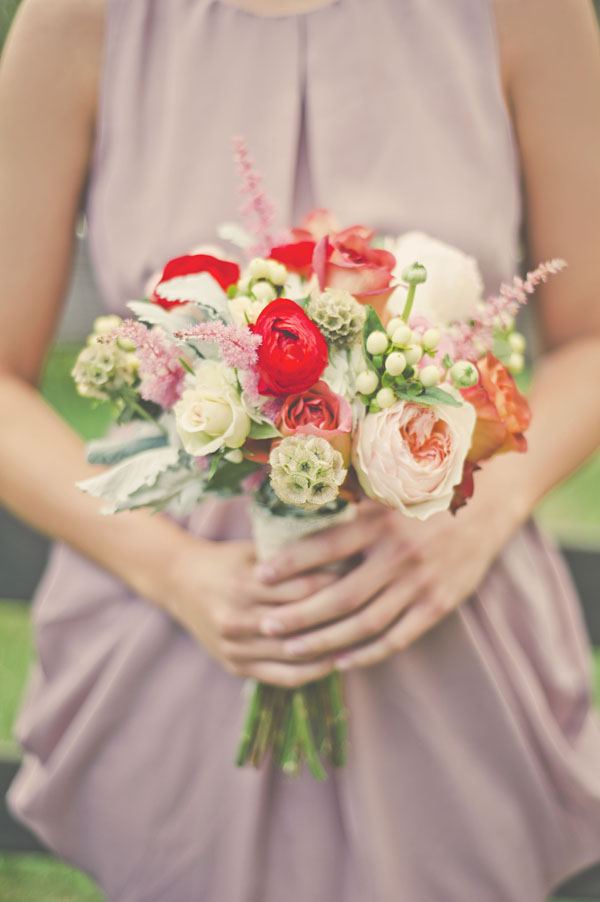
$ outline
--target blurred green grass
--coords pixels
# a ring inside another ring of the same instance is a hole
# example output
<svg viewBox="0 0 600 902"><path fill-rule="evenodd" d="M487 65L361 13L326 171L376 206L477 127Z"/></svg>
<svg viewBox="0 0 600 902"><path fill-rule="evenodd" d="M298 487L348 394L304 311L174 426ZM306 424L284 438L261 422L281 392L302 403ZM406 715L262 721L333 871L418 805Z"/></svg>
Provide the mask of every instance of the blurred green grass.
<svg viewBox="0 0 600 902"><path fill-rule="evenodd" d="M57 859L41 853L13 854L0 854L0 899L4 902L101 902L104 898L88 877Z"/></svg>

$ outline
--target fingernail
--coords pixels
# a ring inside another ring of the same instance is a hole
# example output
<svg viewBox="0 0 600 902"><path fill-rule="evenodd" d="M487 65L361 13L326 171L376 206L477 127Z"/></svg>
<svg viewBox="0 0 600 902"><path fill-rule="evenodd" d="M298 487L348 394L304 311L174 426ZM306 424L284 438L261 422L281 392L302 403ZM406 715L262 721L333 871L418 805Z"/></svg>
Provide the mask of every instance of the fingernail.
<svg viewBox="0 0 600 902"><path fill-rule="evenodd" d="M271 565L267 564L260 564L255 567L255 575L258 580L265 582L270 582L276 579L276 572L275 568Z"/></svg>
<svg viewBox="0 0 600 902"><path fill-rule="evenodd" d="M300 639L294 639L285 643L284 647L284 651L292 656L304 654L304 653L308 652L308 648L307 644L304 640Z"/></svg>
<svg viewBox="0 0 600 902"><path fill-rule="evenodd" d="M347 670L351 668L352 664L352 660L350 656L339 658L335 660L334 665L335 669L340 670Z"/></svg>
<svg viewBox="0 0 600 902"><path fill-rule="evenodd" d="M284 632L284 627L282 623L274 619L267 618L261 622L260 627L262 633L271 636L279 635Z"/></svg>

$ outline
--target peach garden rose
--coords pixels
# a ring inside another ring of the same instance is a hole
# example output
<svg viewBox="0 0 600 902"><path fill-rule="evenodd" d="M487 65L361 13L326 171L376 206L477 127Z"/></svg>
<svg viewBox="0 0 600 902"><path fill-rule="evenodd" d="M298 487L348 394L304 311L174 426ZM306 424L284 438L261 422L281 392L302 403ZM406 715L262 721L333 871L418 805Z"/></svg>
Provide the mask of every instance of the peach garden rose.
<svg viewBox="0 0 600 902"><path fill-rule="evenodd" d="M474 408L468 402L459 407L444 405L429 406L399 400L392 406L375 413L369 413L360 424L353 452L353 462L361 485L368 496L409 516L423 520L436 513L450 508L455 486L461 482L464 462L469 449L476 417Z"/></svg>

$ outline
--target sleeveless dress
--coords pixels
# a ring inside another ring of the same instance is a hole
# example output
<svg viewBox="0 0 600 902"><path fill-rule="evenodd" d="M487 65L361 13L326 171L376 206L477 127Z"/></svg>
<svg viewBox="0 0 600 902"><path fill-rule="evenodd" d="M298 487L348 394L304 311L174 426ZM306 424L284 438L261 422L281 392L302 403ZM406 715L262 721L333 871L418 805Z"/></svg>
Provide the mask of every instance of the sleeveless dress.
<svg viewBox="0 0 600 902"><path fill-rule="evenodd" d="M414 645L377 666L344 676L352 726L349 765L320 785L305 774L293 781L270 768L238 770L231 763L244 706L241 681L223 671L192 638L159 609L65 546L56 547L33 607L39 659L17 729L27 755L8 797L13 811L59 854L94 876L112 902L542 902L557 883L600 858L600 729L590 704L589 650L576 597L561 561L531 523L512 538L477 593ZM495 27L490 0L337 0L307 13L264 18L216 0L108 0L100 116L88 198L89 232L96 272L108 310L122 313L127 299L140 296L146 279L163 261L215 236L218 223L237 219L236 177L231 160L231 136L243 134L278 206L280 224L296 223L311 206L329 207L345 225L361 221L389 234L420 228L478 257L490 292L516 269L521 218L518 161L499 79ZM205 503L192 517L190 529L214 540L249 535L243 501Z"/></svg>

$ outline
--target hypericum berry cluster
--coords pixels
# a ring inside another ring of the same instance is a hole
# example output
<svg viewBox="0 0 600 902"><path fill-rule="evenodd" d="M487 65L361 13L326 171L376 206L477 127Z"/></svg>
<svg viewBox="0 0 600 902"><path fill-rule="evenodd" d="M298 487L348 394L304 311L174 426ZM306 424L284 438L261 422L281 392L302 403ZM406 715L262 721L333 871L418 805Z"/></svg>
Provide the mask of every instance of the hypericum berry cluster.
<svg viewBox="0 0 600 902"><path fill-rule="evenodd" d="M239 282L228 290L230 311L236 325L242 326L255 323L265 306L280 296L288 275L286 267L278 261L257 257L250 261L246 272Z"/></svg>
<svg viewBox="0 0 600 902"><path fill-rule="evenodd" d="M477 368L469 361L454 361L446 354L440 364L437 350L441 337L438 328L428 328L422 333L410 327L408 323L417 286L427 279L425 266L415 263L403 269L402 278L408 285L407 297L402 316L391 319L384 331L383 326L373 329L373 321L366 323L364 346L369 367L358 375L356 384L364 403L373 411L390 407L400 398L405 400L430 398L451 403L453 399L437 386L449 380L455 387L462 388L475 384L479 378ZM423 363L423 357L435 358L437 362Z"/></svg>

